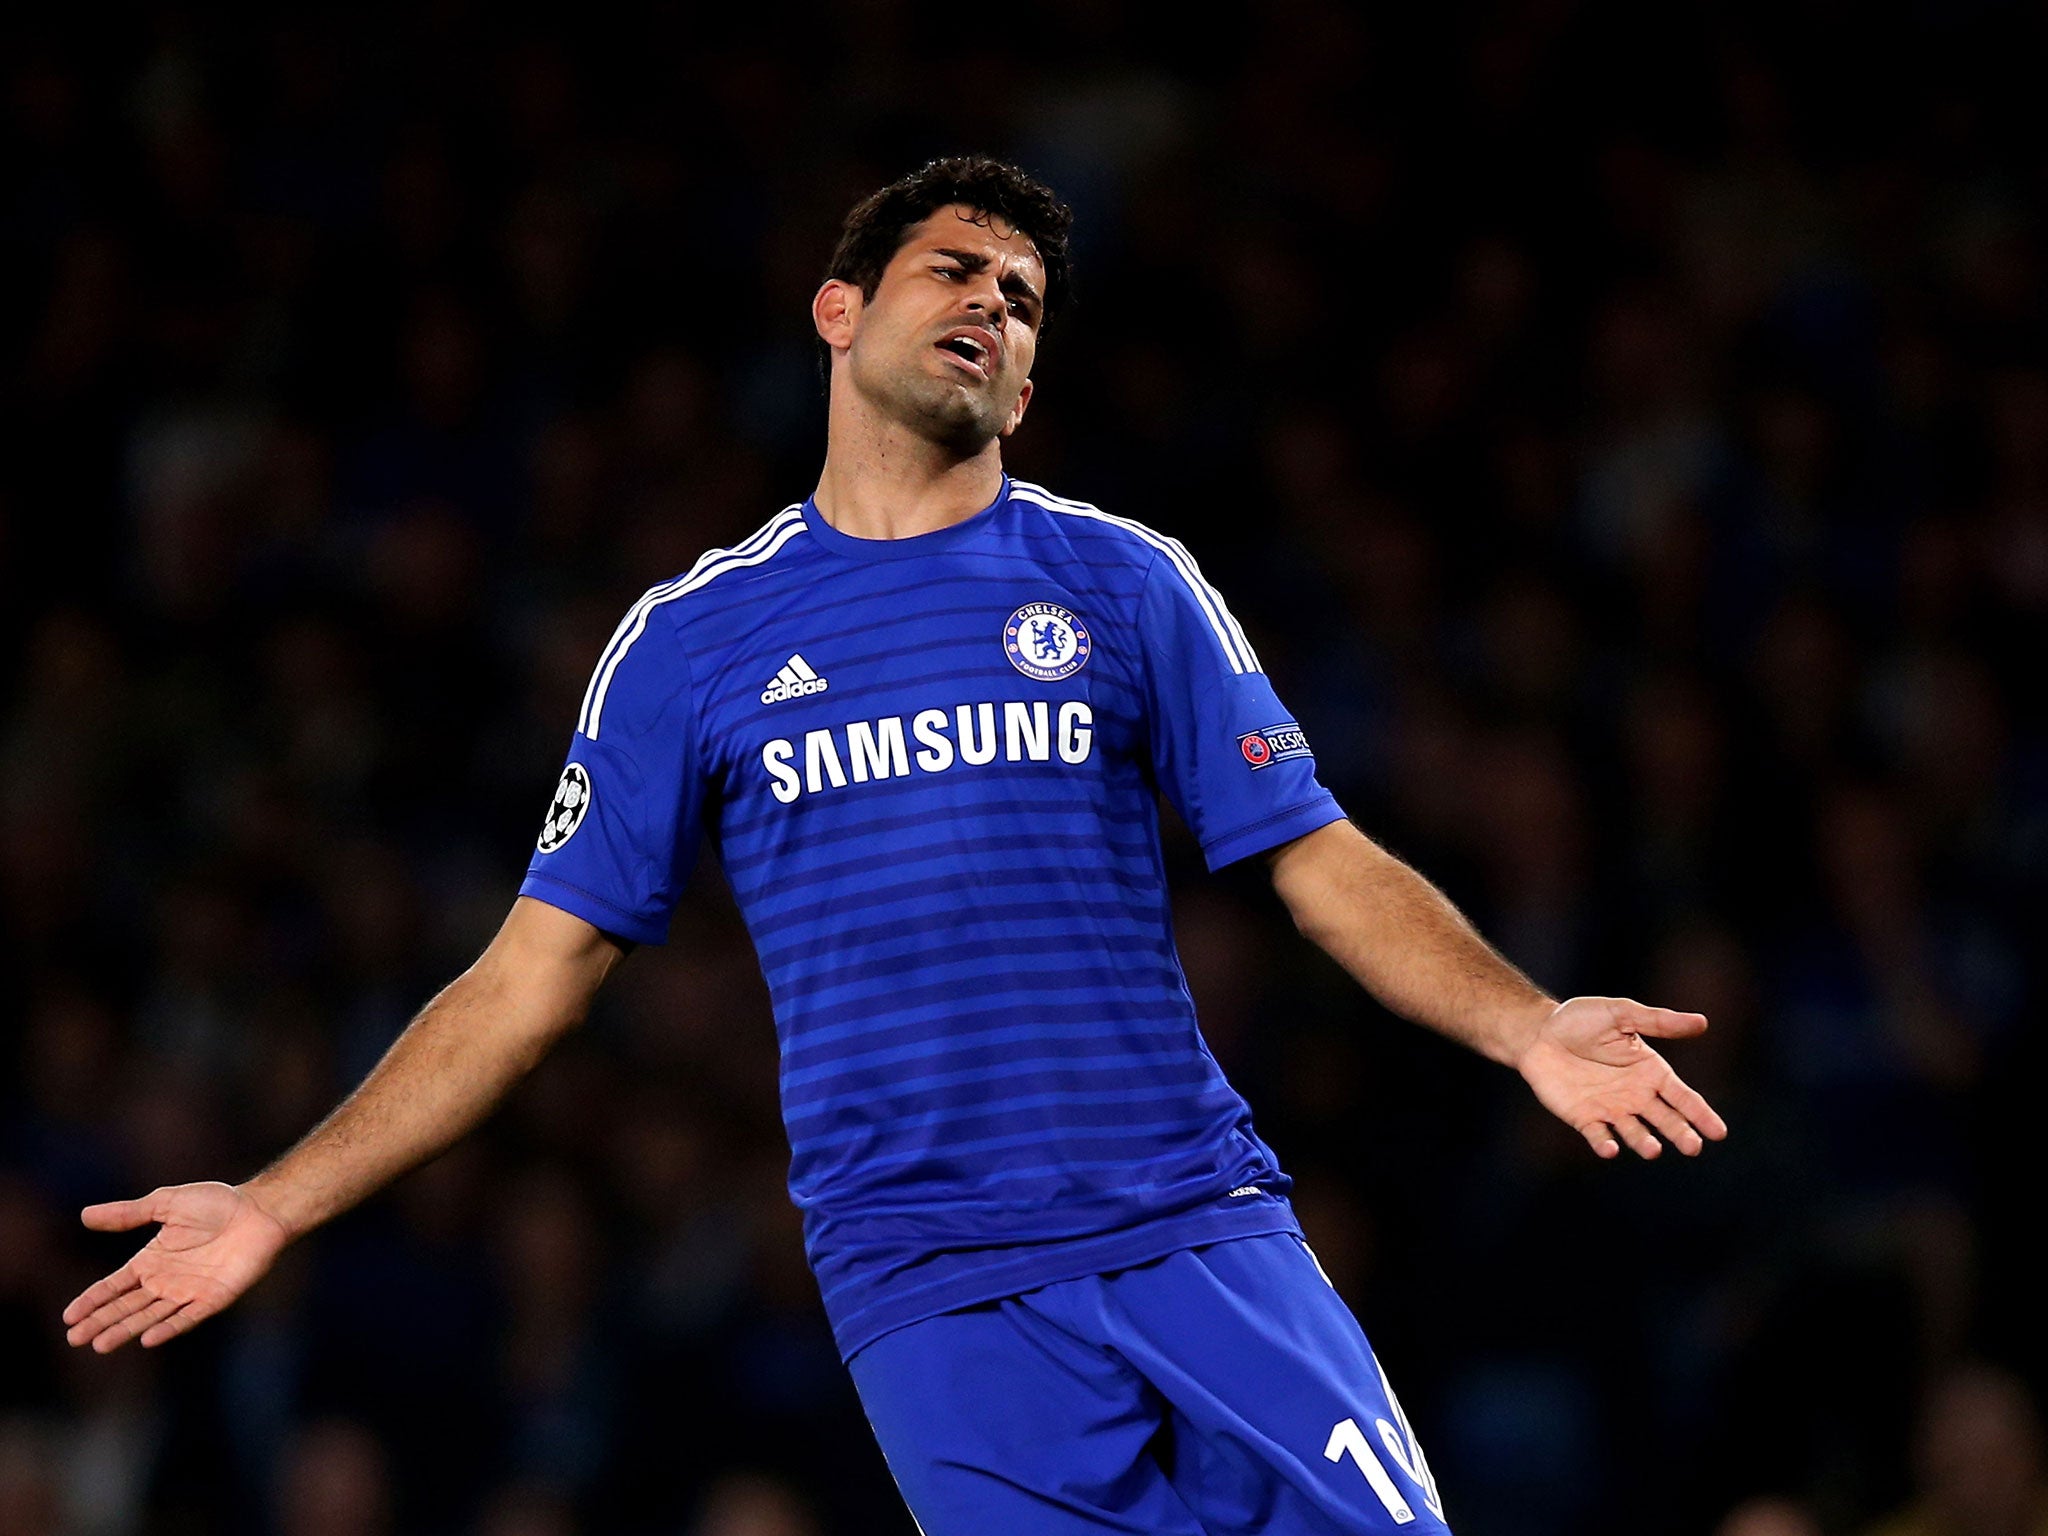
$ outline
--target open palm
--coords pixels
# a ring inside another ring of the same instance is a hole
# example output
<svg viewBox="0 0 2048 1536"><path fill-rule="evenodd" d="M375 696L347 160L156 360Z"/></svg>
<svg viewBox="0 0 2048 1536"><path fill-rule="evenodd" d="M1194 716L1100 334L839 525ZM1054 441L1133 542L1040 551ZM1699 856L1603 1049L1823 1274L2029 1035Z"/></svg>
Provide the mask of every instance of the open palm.
<svg viewBox="0 0 2048 1536"><path fill-rule="evenodd" d="M1727 1125L1699 1093L1685 1084L1643 1037L1681 1038L1702 1033L1708 1025L1703 1015L1650 1007L1625 998L1579 997L1557 1005L1517 1065L1542 1104L1580 1133L1601 1157L1617 1156L1622 1142L1646 1159L1661 1154L1660 1136L1687 1155L1698 1155L1706 1139L1719 1140L1727 1135Z"/></svg>
<svg viewBox="0 0 2048 1536"><path fill-rule="evenodd" d="M224 1183L209 1182L159 1188L138 1200L109 1202L84 1208L80 1216L86 1226L103 1231L129 1230L153 1221L161 1224L155 1236L117 1271L87 1288L66 1307L67 1341L74 1346L90 1343L96 1352L106 1353L139 1336L145 1348L164 1342L231 1304L266 1272L290 1238L285 1228L242 1190Z"/></svg>

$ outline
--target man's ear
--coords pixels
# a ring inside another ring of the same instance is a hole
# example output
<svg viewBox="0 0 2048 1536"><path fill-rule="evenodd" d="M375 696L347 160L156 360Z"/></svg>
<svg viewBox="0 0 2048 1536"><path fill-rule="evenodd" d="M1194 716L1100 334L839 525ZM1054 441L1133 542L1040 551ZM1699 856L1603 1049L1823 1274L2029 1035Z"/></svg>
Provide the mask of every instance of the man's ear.
<svg viewBox="0 0 2048 1536"><path fill-rule="evenodd" d="M844 350L850 347L863 303L863 295L858 285L836 278L827 280L814 295L812 307L814 326L819 337L833 350Z"/></svg>
<svg viewBox="0 0 2048 1536"><path fill-rule="evenodd" d="M999 435L1006 438L1013 434L1023 419L1034 389L1033 382L1027 378L1022 385L1018 399Z"/></svg>

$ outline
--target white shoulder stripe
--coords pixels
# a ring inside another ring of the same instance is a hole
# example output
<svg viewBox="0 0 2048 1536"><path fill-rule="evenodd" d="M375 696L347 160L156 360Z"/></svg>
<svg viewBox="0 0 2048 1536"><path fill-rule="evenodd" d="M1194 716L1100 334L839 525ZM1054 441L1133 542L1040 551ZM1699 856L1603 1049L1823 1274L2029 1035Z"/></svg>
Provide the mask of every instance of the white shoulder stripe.
<svg viewBox="0 0 2048 1536"><path fill-rule="evenodd" d="M601 652L598 664L588 684L579 710L578 729L582 729L587 722L600 677L607 675L607 665L640 618L642 609L703 571L712 561L733 555L749 553L760 546L792 509L786 507L775 518L737 545L705 552L686 573L649 589L630 607Z"/></svg>
<svg viewBox="0 0 2048 1536"><path fill-rule="evenodd" d="M1053 511L1090 518L1121 527L1163 553L1190 589L1236 673L1264 671L1252 647L1218 591L1202 575L1194 559L1182 543L1133 520L1108 514L1091 505L1059 497L1035 484L1013 480L1011 495Z"/></svg>
<svg viewBox="0 0 2048 1536"><path fill-rule="evenodd" d="M613 658L630 635L637 637L636 624L641 623L646 608L703 571L711 562L728 556L752 552L766 540L793 508L786 508L760 530L733 547L706 551L685 574L650 588L629 608L605 646L588 684L579 710L578 729L583 730L588 724L601 679L609 678Z"/></svg>
<svg viewBox="0 0 2048 1536"><path fill-rule="evenodd" d="M764 563L802 530L801 504L792 504L749 538L734 546L706 551L683 576L651 588L628 610L607 645L588 684L578 720L578 730L593 740L598 737L605 698L613 677L630 648L644 632L652 608L694 592L727 571Z"/></svg>

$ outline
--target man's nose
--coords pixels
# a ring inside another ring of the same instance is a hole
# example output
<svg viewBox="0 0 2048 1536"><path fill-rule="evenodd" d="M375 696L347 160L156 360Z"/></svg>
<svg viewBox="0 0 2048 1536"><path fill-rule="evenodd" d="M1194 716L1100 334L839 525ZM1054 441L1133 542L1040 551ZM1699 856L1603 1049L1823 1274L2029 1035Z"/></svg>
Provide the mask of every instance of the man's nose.
<svg viewBox="0 0 2048 1536"><path fill-rule="evenodd" d="M980 313L986 323L995 328L1000 328L1007 318L1008 306L992 275L988 275L972 286L966 297L967 307Z"/></svg>

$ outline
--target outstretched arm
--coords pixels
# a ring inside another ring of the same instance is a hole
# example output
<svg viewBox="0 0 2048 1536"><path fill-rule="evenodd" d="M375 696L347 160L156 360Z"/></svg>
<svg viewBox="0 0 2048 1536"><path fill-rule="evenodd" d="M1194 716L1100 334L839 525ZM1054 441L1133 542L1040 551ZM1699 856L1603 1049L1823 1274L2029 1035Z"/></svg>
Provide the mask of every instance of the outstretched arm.
<svg viewBox="0 0 2048 1536"><path fill-rule="evenodd" d="M1415 871L1377 846L1349 821L1339 820L1268 853L1274 885L1300 931L1328 952L1384 1006L1518 1070L1547 1109L1578 1130L1601 1157L1617 1156L1623 1141L1645 1159L1660 1154L1659 1134L1689 1156L1726 1135L1726 1125L1700 1095L1681 1081L1643 1037L1685 1037L1707 1028L1705 1016L1650 1007L1622 998L1551 999L1485 942L1442 893Z"/></svg>
<svg viewBox="0 0 2048 1536"><path fill-rule="evenodd" d="M616 943L586 921L532 898L520 897L483 955L418 1014L360 1086L289 1152L239 1187L210 1182L160 1188L139 1199L89 1206L81 1214L86 1226L112 1232L159 1222L156 1235L122 1268L88 1288L64 1310L68 1342L106 1352L138 1336L145 1347L162 1343L229 1305L266 1272L284 1246L450 1146L483 1119L563 1034L581 1022L598 987L624 954Z"/></svg>

